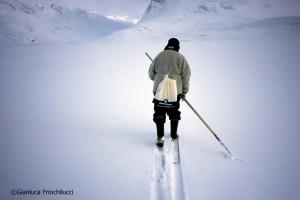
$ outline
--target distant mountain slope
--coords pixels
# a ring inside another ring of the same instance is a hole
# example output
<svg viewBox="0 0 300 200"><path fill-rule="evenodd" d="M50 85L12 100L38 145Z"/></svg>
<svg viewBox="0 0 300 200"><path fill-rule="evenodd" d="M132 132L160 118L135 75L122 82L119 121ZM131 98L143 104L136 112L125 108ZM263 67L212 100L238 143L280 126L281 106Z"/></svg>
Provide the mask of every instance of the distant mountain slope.
<svg viewBox="0 0 300 200"><path fill-rule="evenodd" d="M300 24L300 17L294 16L288 16L286 17L278 17L268 18L260 20L255 21L249 24L249 25L254 26L260 27L263 26L279 26L277 25L284 26L290 25L293 26L299 26Z"/></svg>
<svg viewBox="0 0 300 200"><path fill-rule="evenodd" d="M212 14L216 16L224 16L221 14L232 14L235 9L234 1L230 0L174 0L151 0L151 1L144 14L142 21L146 21L146 20L164 16L197 17L205 15L210 15Z"/></svg>
<svg viewBox="0 0 300 200"><path fill-rule="evenodd" d="M143 37L158 38L179 37L184 39L199 38L204 38L208 35L214 34L220 31L237 30L241 24L249 23L251 19L241 16L236 11L236 1L232 0L151 0L142 17L137 26L123 32L127 32L128 37ZM119 38L119 33L116 33Z"/></svg>
<svg viewBox="0 0 300 200"><path fill-rule="evenodd" d="M231 39L255 37L288 36L300 36L300 30L299 17L276 17L264 19L249 17L245 14L244 15L241 8L243 5L243 9L248 6L251 10L250 5L244 4L242 0L151 0L138 25L128 30L122 31L127 37L136 38L144 37L154 39L161 38L178 37L183 40L202 39ZM121 37L120 33L115 33L117 38Z"/></svg>
<svg viewBox="0 0 300 200"><path fill-rule="evenodd" d="M0 44L11 43L41 43L54 41L73 42L83 41L102 37L111 33L114 31L128 27L130 25L122 22L109 19L104 16L88 13L87 11L80 9L76 9L72 10L57 4L52 4L46 5L25 3L18 0L0 0Z"/></svg>

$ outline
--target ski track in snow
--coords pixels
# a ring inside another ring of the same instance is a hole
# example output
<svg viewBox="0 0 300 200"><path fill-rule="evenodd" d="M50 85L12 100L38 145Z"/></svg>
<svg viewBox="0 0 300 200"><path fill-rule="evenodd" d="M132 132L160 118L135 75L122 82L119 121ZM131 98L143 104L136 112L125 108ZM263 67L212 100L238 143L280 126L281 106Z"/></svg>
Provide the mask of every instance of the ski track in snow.
<svg viewBox="0 0 300 200"><path fill-rule="evenodd" d="M159 149L155 146L154 153L154 164L152 172L152 176L150 180L150 200L187 200L187 194L185 188L182 170L180 160L179 143L171 141L166 138L164 148Z"/></svg>

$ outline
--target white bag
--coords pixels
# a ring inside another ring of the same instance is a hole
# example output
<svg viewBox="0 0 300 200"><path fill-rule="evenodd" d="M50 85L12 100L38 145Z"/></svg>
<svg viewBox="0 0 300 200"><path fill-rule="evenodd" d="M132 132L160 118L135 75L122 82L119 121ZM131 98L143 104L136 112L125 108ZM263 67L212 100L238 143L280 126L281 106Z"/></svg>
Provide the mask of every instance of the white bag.
<svg viewBox="0 0 300 200"><path fill-rule="evenodd" d="M160 83L158 87L154 98L160 101L175 102L177 101L177 87L176 80L169 78L168 75L165 75L163 80Z"/></svg>

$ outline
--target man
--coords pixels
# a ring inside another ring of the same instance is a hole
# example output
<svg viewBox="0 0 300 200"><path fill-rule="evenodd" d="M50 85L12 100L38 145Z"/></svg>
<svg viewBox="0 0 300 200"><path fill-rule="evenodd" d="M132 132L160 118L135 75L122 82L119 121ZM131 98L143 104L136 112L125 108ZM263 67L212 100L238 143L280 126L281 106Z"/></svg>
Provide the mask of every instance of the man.
<svg viewBox="0 0 300 200"><path fill-rule="evenodd" d="M150 79L154 81L153 92L155 96L153 100L154 106L154 111L153 120L156 124L157 132L157 138L156 145L159 147L163 147L164 141L164 124L166 120L166 114L168 114L170 120L171 126L171 139L177 139L178 137L177 131L178 123L181 118L180 116L181 112L179 111L180 103L180 99L185 97L185 96L189 90L189 82L191 73L190 68L184 56L179 53L180 45L178 39L174 38L170 38L166 46L163 51L158 54L153 61L148 71Z"/></svg>

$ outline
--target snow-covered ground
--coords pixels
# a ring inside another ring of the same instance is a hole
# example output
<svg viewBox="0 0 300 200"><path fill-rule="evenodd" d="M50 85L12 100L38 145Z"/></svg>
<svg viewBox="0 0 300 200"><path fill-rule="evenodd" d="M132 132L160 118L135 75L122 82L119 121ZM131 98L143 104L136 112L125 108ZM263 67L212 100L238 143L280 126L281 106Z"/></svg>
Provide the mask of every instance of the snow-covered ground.
<svg viewBox="0 0 300 200"><path fill-rule="evenodd" d="M237 16L234 29L231 23L216 24L206 29L200 23L196 32L188 33L189 28L197 25L197 21L187 20L188 24L173 20L173 27L169 27L170 20L178 19L168 15L157 21L148 19L131 28L98 40L84 43L66 44L59 35L56 43L33 45L17 44L1 44L0 49L0 125L1 129L0 152L0 199L131 199L149 199L232 200L267 200L300 200L300 192L298 188L300 184L299 133L300 103L300 56L299 17L285 17L251 21ZM152 84L147 73L150 62L143 53L147 52L153 57L165 47L168 37L177 35L181 41L181 53L185 55L191 67L192 74L188 99L206 120L237 158L242 159L244 163L230 159L219 144L183 101L181 105L182 119L179 126L180 144L180 164L172 162L175 154L169 136L169 125L166 124L167 145L164 151L158 151L154 145L155 137L155 127L152 121ZM21 195L11 195L13 189L33 190L43 190L52 189L74 190L73 196ZM227 14L231 19L235 14Z"/></svg>
<svg viewBox="0 0 300 200"><path fill-rule="evenodd" d="M112 41L101 41L75 45L1 46L1 164L1 199L14 199L9 190L16 188L29 189L52 188L74 189L75 193L71 199L149 199L151 191L151 184L155 153L154 141L155 131L152 121L152 83L147 76L149 61L144 55L145 50L154 55L164 47L165 41L116 42ZM191 89L188 98L215 130L236 156L246 161L247 164L230 160L224 157L224 151L186 105L182 103L182 120L179 129L184 182L190 199L298 199L300 195L298 188L299 182L299 128L298 123L300 107L299 74L299 63L300 39L267 39L194 41L182 42L182 52L189 60L192 70Z"/></svg>

